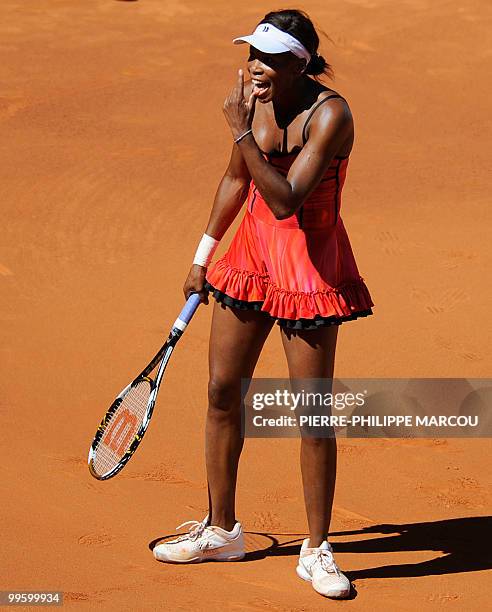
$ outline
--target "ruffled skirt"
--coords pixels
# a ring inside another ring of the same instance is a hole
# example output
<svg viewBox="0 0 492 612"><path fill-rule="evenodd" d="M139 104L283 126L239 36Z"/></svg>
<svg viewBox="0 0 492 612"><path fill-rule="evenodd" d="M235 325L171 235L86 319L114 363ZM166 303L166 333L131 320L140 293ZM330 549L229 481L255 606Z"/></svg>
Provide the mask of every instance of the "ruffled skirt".
<svg viewBox="0 0 492 612"><path fill-rule="evenodd" d="M363 279L359 273L341 217L334 226L317 230L306 230L265 223L247 210L227 252L207 270L205 287L210 291L216 300L232 308L251 309L264 312L277 321L279 326L291 329L316 329L322 326L339 325L344 322L371 315L374 304Z"/></svg>

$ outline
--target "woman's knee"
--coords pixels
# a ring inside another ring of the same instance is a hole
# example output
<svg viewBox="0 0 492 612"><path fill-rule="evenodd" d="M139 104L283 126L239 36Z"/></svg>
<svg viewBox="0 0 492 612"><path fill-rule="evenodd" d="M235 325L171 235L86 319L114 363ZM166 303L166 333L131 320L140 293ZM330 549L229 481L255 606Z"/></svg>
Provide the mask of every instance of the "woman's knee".
<svg viewBox="0 0 492 612"><path fill-rule="evenodd" d="M223 413L230 413L235 412L238 410L240 403L240 381L229 380L218 377L213 377L209 379L208 388L208 393L209 409Z"/></svg>

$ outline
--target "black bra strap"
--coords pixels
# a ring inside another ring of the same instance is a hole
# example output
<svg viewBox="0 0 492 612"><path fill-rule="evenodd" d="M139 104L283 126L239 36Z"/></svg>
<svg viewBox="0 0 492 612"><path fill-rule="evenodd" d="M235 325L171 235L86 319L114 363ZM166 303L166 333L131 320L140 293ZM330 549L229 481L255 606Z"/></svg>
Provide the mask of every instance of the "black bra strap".
<svg viewBox="0 0 492 612"><path fill-rule="evenodd" d="M307 143L306 142L306 128L314 113L321 104L322 104L326 101L333 98L344 98L338 94L334 94L324 98L316 104L309 114L303 127L302 134L303 144Z"/></svg>

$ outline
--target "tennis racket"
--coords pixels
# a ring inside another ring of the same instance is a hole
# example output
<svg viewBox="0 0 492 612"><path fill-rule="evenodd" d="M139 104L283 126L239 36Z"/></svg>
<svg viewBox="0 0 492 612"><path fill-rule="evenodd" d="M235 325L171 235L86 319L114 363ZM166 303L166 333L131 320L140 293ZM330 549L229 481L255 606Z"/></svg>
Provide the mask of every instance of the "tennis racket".
<svg viewBox="0 0 492 612"><path fill-rule="evenodd" d="M106 480L116 475L125 465L134 453L141 441L148 427L152 415L163 374L176 345L194 314L200 303L199 293L192 293L175 322L165 343L144 370L117 396L99 425L88 456L89 471L97 480ZM154 379L149 376L158 365L157 373Z"/></svg>

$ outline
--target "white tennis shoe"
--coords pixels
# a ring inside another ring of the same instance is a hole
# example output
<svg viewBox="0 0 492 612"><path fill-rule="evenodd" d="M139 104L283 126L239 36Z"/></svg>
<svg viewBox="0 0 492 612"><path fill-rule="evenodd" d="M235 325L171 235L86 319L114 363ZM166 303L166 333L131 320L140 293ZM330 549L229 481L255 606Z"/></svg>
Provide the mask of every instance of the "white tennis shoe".
<svg viewBox="0 0 492 612"><path fill-rule="evenodd" d="M203 521L187 521L175 529L190 525L189 532L173 540L156 545L153 550L154 557L160 561L175 563L193 563L205 561L234 561L242 559L245 555L244 546L244 537L241 524L236 522L233 529L229 532L217 526L208 525L208 514Z"/></svg>
<svg viewBox="0 0 492 612"><path fill-rule="evenodd" d="M325 539L320 546L316 548L309 548L309 539L305 539L301 548L298 565L296 569L297 575L304 580L312 582L313 588L320 594L326 597L335 598L345 598L349 596L351 588L350 580L340 571L334 560L332 547Z"/></svg>

